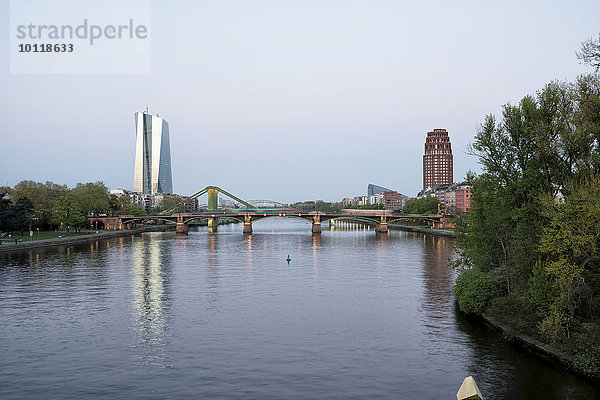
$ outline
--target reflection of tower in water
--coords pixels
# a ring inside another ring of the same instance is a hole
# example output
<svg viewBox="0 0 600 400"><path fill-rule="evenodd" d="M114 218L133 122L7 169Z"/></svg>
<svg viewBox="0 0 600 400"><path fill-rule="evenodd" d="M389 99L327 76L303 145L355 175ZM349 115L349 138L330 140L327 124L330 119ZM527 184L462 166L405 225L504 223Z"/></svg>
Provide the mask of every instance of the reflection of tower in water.
<svg viewBox="0 0 600 400"><path fill-rule="evenodd" d="M219 270L218 269L218 235L209 235L207 245L208 243L208 278L207 278L209 290L209 300L212 302L216 302L218 299Z"/></svg>
<svg viewBox="0 0 600 400"><path fill-rule="evenodd" d="M244 235L243 239L245 243L246 259L246 268L248 273L252 275L252 234L247 234L249 235Z"/></svg>
<svg viewBox="0 0 600 400"><path fill-rule="evenodd" d="M422 235L424 251L423 265L424 295L422 302L424 310L430 318L437 319L446 320L450 308L453 307L454 298L452 293L453 283L453 272L449 263L449 258L453 256L453 251L452 240L447 238L430 235ZM442 323L439 328L444 328Z"/></svg>
<svg viewBox="0 0 600 400"><path fill-rule="evenodd" d="M136 338L135 354L142 365L164 365L165 330L167 326L166 315L166 307L165 278L163 270L168 264L160 246L160 242L155 235L150 234L137 239L133 244L133 275L132 280L134 323L133 328Z"/></svg>

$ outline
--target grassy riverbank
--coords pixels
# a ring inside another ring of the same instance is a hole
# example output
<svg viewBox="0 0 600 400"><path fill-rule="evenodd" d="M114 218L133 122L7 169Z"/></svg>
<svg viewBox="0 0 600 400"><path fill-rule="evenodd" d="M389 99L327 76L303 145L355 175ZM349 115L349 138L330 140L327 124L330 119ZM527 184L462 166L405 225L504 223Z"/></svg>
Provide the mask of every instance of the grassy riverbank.
<svg viewBox="0 0 600 400"><path fill-rule="evenodd" d="M449 237L453 238L457 236L455 232L454 229L436 229L430 228L423 226L401 225L395 224L388 224L388 229L407 231L433 235L438 236Z"/></svg>
<svg viewBox="0 0 600 400"><path fill-rule="evenodd" d="M35 241L41 240L56 239L88 235L92 234L110 232L103 230L82 230L78 232L72 231L73 232L55 231L34 231L31 237L29 232L24 232L22 236L21 233L13 233L9 236L7 235L1 238L2 243L0 245L16 244Z"/></svg>
<svg viewBox="0 0 600 400"><path fill-rule="evenodd" d="M24 241L19 241L15 244L13 235L10 242L4 241L0 246L0 252L5 252L18 251L36 248L56 246L61 246L86 242L101 239L125 236L133 235L144 232L163 231L174 230L176 225L148 225L129 230L113 230L83 231L76 233L71 231L71 235L67 235L66 232L47 232L43 237L40 232L40 239L32 240L28 237L23 237Z"/></svg>

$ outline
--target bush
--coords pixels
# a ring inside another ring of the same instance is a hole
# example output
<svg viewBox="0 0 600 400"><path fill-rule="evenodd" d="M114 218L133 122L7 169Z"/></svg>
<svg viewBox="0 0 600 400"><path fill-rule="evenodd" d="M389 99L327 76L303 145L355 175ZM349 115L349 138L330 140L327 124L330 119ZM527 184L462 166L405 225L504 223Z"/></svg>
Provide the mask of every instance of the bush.
<svg viewBox="0 0 600 400"><path fill-rule="evenodd" d="M493 280L488 277L486 273L472 269L463 269L460 273L455 282L454 291L455 296L461 311L467 313L481 313L494 296L495 290L495 285Z"/></svg>
<svg viewBox="0 0 600 400"><path fill-rule="evenodd" d="M575 353L573 362L573 366L578 370L588 375L596 378L600 377L600 346L586 335L577 333L573 335L575 343Z"/></svg>
<svg viewBox="0 0 600 400"><path fill-rule="evenodd" d="M509 295L507 296L497 297L492 299L487 309L488 313L498 321L513 328L518 332L525 333L529 335L535 335L537 332L537 325L538 319L534 308L526 297L515 295Z"/></svg>

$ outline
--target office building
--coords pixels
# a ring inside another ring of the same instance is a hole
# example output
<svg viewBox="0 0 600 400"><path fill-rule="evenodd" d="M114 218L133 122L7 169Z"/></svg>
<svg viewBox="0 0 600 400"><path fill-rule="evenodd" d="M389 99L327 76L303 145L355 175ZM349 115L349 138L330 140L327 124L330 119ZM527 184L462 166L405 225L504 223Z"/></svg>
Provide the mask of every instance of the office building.
<svg viewBox="0 0 600 400"><path fill-rule="evenodd" d="M172 183L171 162L169 134L169 127L168 122L156 115L151 115L146 112L142 113L139 112L135 114L136 126L136 148L134 182L134 191L140 193L154 195L158 193L173 193Z"/></svg>
<svg viewBox="0 0 600 400"><path fill-rule="evenodd" d="M386 191L391 191L391 189L386 188L373 184L369 184L367 188L367 194L368 196L377 195L382 193Z"/></svg>
<svg viewBox="0 0 600 400"><path fill-rule="evenodd" d="M453 158L450 140L448 133L445 129L435 129L427 134L425 145L425 153L423 156L423 189L430 188L442 184L449 184L453 183Z"/></svg>

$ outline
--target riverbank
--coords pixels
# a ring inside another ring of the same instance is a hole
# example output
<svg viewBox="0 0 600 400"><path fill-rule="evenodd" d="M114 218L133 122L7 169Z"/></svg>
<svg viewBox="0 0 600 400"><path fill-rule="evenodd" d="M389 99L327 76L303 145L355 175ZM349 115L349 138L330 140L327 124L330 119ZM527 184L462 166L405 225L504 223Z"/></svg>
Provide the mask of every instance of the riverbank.
<svg viewBox="0 0 600 400"><path fill-rule="evenodd" d="M571 373L595 385L599 385L600 381L599 377L588 374L574 367L574 356L551 345L531 336L517 332L514 328L497 320L488 314L483 313L481 314L464 314L469 317L492 328L502 334L505 340L521 348L537 357L549 362L557 363L565 367Z"/></svg>
<svg viewBox="0 0 600 400"><path fill-rule="evenodd" d="M0 253L5 252L10 252L56 246L60 246L83 243L93 241L100 239L113 238L133 235L145 232L170 231L175 230L175 225L168 224L170 225L157 225L145 226L128 230L106 231L85 235L52 239L19 242L18 244L4 244L0 245Z"/></svg>
<svg viewBox="0 0 600 400"><path fill-rule="evenodd" d="M456 237L456 233L452 230L446 229L437 229L421 227L414 226L400 225L388 224L388 228L390 229L406 231L413 232L428 234L438 236L454 238Z"/></svg>

